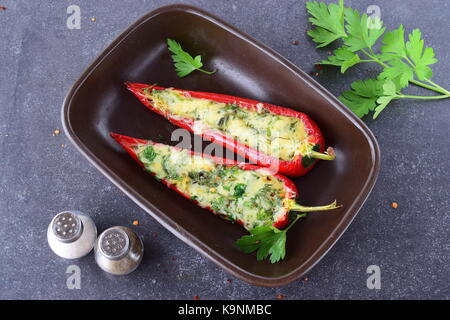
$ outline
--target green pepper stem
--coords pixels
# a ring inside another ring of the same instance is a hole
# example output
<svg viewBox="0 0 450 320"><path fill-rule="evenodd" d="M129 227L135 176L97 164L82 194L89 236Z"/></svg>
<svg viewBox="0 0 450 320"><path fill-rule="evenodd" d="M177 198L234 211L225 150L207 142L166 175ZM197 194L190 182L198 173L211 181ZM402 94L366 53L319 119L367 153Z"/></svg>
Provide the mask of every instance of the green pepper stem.
<svg viewBox="0 0 450 320"><path fill-rule="evenodd" d="M307 156L311 158L314 158L324 160L334 160L336 157L334 150L332 147L328 147L325 153L323 153L315 151L310 151Z"/></svg>
<svg viewBox="0 0 450 320"><path fill-rule="evenodd" d="M322 206L304 206L299 204L295 202L292 203L289 209L292 211L304 212L323 211L332 210L343 206L337 204L336 200L330 204Z"/></svg>

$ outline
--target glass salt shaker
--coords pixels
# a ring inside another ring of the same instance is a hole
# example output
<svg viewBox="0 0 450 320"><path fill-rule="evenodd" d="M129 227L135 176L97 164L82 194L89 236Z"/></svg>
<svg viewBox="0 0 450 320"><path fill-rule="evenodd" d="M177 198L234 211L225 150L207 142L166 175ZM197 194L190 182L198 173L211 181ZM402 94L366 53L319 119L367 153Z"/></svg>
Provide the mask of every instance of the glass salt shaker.
<svg viewBox="0 0 450 320"><path fill-rule="evenodd" d="M47 230L47 239L50 247L55 254L66 259L75 259L80 258L88 254L92 249L95 243L97 236L97 229L92 219L85 214L79 211L64 211L57 214L51 221Z"/></svg>

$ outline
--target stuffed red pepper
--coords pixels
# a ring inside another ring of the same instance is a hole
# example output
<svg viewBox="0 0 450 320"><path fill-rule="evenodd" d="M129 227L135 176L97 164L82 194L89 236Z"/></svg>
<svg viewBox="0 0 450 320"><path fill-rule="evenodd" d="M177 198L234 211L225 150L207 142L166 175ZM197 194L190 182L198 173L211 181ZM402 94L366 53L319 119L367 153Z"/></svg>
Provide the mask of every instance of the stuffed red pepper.
<svg viewBox="0 0 450 320"><path fill-rule="evenodd" d="M174 124L179 126L227 148L257 164L289 176L301 176L311 170L317 159L332 160L336 157L332 148L328 148L326 152L324 138L318 126L305 114L286 108L253 100L226 95L202 92L190 91L136 83L127 83L128 89L146 106L151 110L165 117Z"/></svg>
<svg viewBox="0 0 450 320"><path fill-rule="evenodd" d="M315 207L307 207L296 203L297 189L291 180L266 168L222 158L195 153L191 151L151 141L138 139L112 133L111 135L146 171L165 184L185 197L194 201L201 207L205 208L227 219L235 221L248 230L261 226L272 226L278 229L284 229L290 223L289 212L293 211L304 212L318 211L335 209L337 207L335 202L328 205Z"/></svg>

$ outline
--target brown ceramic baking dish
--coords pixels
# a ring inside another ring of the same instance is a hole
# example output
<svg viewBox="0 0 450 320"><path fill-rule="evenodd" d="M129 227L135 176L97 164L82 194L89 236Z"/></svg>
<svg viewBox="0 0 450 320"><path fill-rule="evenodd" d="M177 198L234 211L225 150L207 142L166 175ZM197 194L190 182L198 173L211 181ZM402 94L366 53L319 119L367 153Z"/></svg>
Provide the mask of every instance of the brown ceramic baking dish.
<svg viewBox="0 0 450 320"><path fill-rule="evenodd" d="M273 287L286 284L298 278L314 266L329 250L350 224L375 184L380 164L379 146L368 128L331 94L291 63L267 47L212 15L194 7L183 5L173 5L160 8L145 15L127 29L101 54L73 85L63 104L62 119L66 133L81 153L126 194L148 213L178 237L239 278L256 285ZM332 212L311 214L293 227L288 236L286 259L274 265L267 261L257 261L255 255L248 255L234 247L233 242L245 233L244 229L212 215L164 186L142 170L109 135L110 131L171 144L171 133L176 128L163 118L147 110L124 86L125 81L139 82L186 89L221 93L250 98L288 107L307 113L315 120L325 135L328 144L336 148L337 160L330 162L322 161L306 176L294 180L299 189L301 203L307 205L320 205L336 199L343 207ZM207 68L219 70L211 76L196 72L180 80L176 75L165 42L168 37L180 41L188 52L202 55Z"/></svg>

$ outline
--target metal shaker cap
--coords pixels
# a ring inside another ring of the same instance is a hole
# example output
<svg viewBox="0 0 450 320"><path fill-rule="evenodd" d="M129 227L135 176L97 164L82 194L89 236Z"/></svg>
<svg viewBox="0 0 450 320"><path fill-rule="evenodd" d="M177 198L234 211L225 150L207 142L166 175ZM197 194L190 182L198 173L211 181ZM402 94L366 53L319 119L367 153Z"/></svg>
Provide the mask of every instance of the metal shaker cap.
<svg viewBox="0 0 450 320"><path fill-rule="evenodd" d="M129 249L129 244L130 242L127 233L120 228L116 227L109 229L102 233L98 241L99 248L104 256L112 260L118 260L124 257L128 253Z"/></svg>
<svg viewBox="0 0 450 320"><path fill-rule="evenodd" d="M56 238L61 241L67 243L72 242L76 240L81 236L83 229L83 224L80 218L75 214L71 212L62 212L55 216L51 223L53 232Z"/></svg>
<svg viewBox="0 0 450 320"><path fill-rule="evenodd" d="M98 238L94 248L96 262L102 270L115 275L125 275L135 270L139 265L142 259L144 250L142 241L130 228L119 226L106 229Z"/></svg>
<svg viewBox="0 0 450 320"><path fill-rule="evenodd" d="M79 211L63 211L55 216L50 223L47 232L47 239L50 247L54 253L61 257L68 259L75 259L80 258L88 254L92 249L95 243L97 236L97 230L93 221L90 217Z"/></svg>

